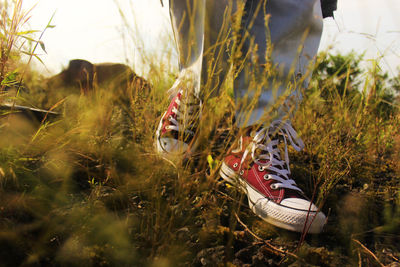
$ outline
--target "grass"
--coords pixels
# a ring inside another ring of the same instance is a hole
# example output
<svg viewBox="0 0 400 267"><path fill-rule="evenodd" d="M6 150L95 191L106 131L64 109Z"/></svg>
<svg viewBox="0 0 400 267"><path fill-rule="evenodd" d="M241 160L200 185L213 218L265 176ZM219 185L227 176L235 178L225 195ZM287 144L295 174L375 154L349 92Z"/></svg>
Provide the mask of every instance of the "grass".
<svg viewBox="0 0 400 267"><path fill-rule="evenodd" d="M164 92L174 81L162 72L165 66L152 70L150 78L153 88L147 93L131 84L122 92L96 87L90 95L71 94L67 96L52 94L37 85L41 83L33 69L26 72L14 71L23 66L19 60L21 52L18 46L4 46L8 52L1 58L2 82L14 72L16 81L22 79L32 91L28 98L12 97L12 101L26 101L39 107L48 108L53 107L63 115L54 121L32 122L19 116L2 116L0 126L0 265L5 266L65 266L112 266L241 265L262 266L268 265L317 266L357 265L362 266L384 265L400 261L399 237L400 223L399 163L400 149L398 102L394 99L388 104L386 90L392 85L377 71L362 72L364 83L360 92L349 73L356 73L357 67L350 57L340 64L344 72L337 71L334 75L324 75L324 63L335 61L327 55L320 55L313 79L293 122L307 147L300 153L290 152L292 173L295 179L328 216L328 223L323 234L306 236L277 229L265 223L248 209L246 197L235 188L221 183L218 177L218 165L229 143L236 136L232 130L221 147L210 146L209 140L222 139L212 126L217 124L232 129L232 113L235 107L229 97L229 84L221 97L205 104L215 108L206 109L203 117L204 129L198 154L192 162L174 163L160 158L153 150L153 135L160 116L168 103ZM15 31L2 31L2 40L6 43L19 34ZM17 0L14 11L19 13ZM130 101L120 101L128 95Z"/></svg>

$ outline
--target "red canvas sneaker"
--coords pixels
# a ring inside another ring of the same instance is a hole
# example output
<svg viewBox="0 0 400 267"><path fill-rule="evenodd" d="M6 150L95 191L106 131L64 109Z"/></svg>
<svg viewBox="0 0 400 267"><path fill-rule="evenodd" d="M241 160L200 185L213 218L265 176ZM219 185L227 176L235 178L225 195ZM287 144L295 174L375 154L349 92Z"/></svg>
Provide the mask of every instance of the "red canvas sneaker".
<svg viewBox="0 0 400 267"><path fill-rule="evenodd" d="M201 107L201 103L200 99L192 94L186 94L184 90L179 90L171 102L167 110L162 117L156 132L156 148L157 152L168 158L182 157L189 153L193 152L196 146L196 143L194 139L197 129L200 117Z"/></svg>
<svg viewBox="0 0 400 267"><path fill-rule="evenodd" d="M225 157L220 170L221 177L227 181L238 186L243 191L247 194L250 208L260 217L266 221L278 227L297 232L320 233L326 221L325 215L319 211L317 207L305 197L302 191L290 177L289 161L287 147L287 141L299 152L304 146L302 140L298 137L296 132L288 122L274 121L271 125L255 132L254 136L248 134L241 137L238 145L235 149L231 149ZM280 143L284 146L282 154Z"/></svg>

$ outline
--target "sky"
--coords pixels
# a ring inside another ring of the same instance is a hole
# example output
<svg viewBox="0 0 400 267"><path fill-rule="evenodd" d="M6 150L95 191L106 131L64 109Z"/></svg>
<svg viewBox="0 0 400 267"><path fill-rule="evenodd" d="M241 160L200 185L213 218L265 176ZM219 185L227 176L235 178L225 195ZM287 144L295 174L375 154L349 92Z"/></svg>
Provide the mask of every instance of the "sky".
<svg viewBox="0 0 400 267"><path fill-rule="evenodd" d="M159 57L165 56L167 52L172 50L172 55L176 57L167 6L162 7L159 0L24 0L24 6L26 10L33 8L30 13L31 17L27 26L31 29L43 31L54 13L51 23L56 27L47 29L42 38L46 48L46 52L37 50L45 66L35 61L35 66L41 70L46 77L58 72L68 65L68 60L79 58L88 60L94 63L107 62L114 62L125 63L133 67L137 73L141 74L141 54L146 53L154 53L156 50ZM346 53L352 50L361 53L365 52L365 65L373 59L378 60L382 69L392 75L397 74L400 63L400 0L339 0L338 9L335 13L335 20L329 18L324 20L324 30L319 51L325 51ZM121 16L121 10L125 17Z"/></svg>

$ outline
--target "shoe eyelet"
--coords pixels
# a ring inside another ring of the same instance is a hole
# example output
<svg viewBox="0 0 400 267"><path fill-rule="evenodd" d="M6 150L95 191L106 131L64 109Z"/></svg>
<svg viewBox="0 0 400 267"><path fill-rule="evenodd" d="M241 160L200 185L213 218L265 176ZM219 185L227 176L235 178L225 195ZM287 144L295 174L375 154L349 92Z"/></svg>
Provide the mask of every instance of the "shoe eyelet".
<svg viewBox="0 0 400 267"><path fill-rule="evenodd" d="M270 188L274 190L278 189L278 186L276 184L272 184L271 183Z"/></svg>
<svg viewBox="0 0 400 267"><path fill-rule="evenodd" d="M238 163L234 163L233 166L235 168L237 168L239 164Z"/></svg>
<svg viewBox="0 0 400 267"><path fill-rule="evenodd" d="M272 177L268 174L266 174L263 176L264 180L270 180L271 178Z"/></svg>
<svg viewBox="0 0 400 267"><path fill-rule="evenodd" d="M264 170L264 168L263 167L259 165L258 167L258 171L263 172Z"/></svg>
<svg viewBox="0 0 400 267"><path fill-rule="evenodd" d="M238 173L241 175L245 174L244 173L244 170L242 170Z"/></svg>

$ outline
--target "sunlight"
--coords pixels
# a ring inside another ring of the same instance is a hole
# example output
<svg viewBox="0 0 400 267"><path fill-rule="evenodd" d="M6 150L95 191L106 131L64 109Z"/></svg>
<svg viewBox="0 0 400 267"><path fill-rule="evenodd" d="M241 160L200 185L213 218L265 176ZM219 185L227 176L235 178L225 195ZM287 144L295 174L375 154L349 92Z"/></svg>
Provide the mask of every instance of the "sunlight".
<svg viewBox="0 0 400 267"><path fill-rule="evenodd" d="M32 29L42 30L55 11L53 24L57 26L46 33L43 38L48 53L42 53L41 57L47 67L38 66L49 74L57 72L72 58L82 58L95 62L122 62L141 68L141 54L148 51L156 52L161 54L174 49L171 27L169 21L167 0L162 8L159 0L84 0L27 0L23 2L26 9L36 5L32 12L30 23ZM400 20L395 12L400 9L400 2L395 0L376 1L372 0L363 0L345 1L341 0L335 14L336 20L330 18L325 20L325 27L320 50L330 49L344 53L354 50L359 52L366 51L366 59L372 59L381 58L381 67L392 75L396 73L400 54L399 34ZM118 10L118 4L121 8L131 28L135 31L134 37L124 25ZM165 38L169 38L169 46L165 47Z"/></svg>

